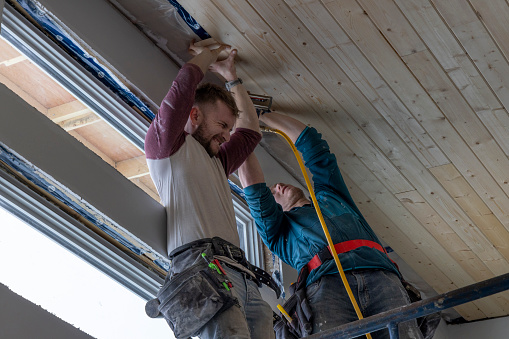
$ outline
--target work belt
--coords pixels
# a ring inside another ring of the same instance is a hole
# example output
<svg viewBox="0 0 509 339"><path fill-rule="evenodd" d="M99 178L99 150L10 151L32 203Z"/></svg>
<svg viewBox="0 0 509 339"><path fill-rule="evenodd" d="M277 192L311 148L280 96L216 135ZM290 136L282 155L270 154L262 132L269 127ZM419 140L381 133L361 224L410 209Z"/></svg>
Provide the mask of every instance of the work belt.
<svg viewBox="0 0 509 339"><path fill-rule="evenodd" d="M249 275L246 275L255 282L260 288L262 283L266 285L275 291L277 298L279 298L281 292L279 287L272 277L262 269L248 262L242 249L219 237L215 237L211 238L207 238L201 239L188 243L177 248L172 251L169 256L170 260L188 250L194 247L202 247L203 245L212 244L213 254L215 255L227 257L242 265L248 270L254 274L255 278ZM236 267L231 265L227 265L233 269L240 270Z"/></svg>
<svg viewBox="0 0 509 339"><path fill-rule="evenodd" d="M312 311L307 298L306 282L310 272L333 258L330 247L326 246L315 255L300 271L296 283L290 285L289 290L291 296L283 306L290 318L274 317L274 328L277 339L292 339L306 337L311 334L313 328L312 321ZM386 251L380 244L373 241L357 239L359 240L351 240L335 244L334 247L337 254L344 253L363 247L373 248L387 255Z"/></svg>
<svg viewBox="0 0 509 339"><path fill-rule="evenodd" d="M361 247L368 247L376 249L383 253L387 255L386 250L378 243L373 241L357 239L358 240L350 240L335 244L334 247L337 254L344 253L354 250ZM331 251L329 246L326 246L311 259L307 264L308 272L310 272L314 269L318 267L327 261L333 259ZM394 264L394 262L389 258Z"/></svg>

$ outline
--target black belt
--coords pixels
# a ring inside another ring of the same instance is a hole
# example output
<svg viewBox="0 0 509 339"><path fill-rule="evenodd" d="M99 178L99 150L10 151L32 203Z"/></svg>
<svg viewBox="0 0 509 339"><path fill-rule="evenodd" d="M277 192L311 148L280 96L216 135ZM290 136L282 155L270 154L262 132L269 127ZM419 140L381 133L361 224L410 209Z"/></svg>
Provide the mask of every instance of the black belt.
<svg viewBox="0 0 509 339"><path fill-rule="evenodd" d="M281 292L279 287L272 277L262 269L248 262L242 249L219 237L215 237L211 238L207 238L194 241L181 246L175 249L170 253L169 258L170 260L191 248L195 247L199 247L206 244L212 244L213 246L214 255L218 255L227 257L242 265L254 274L256 278L252 278L260 287L262 282L263 283L275 291L278 299L281 293ZM238 268L228 265L231 267L238 270Z"/></svg>

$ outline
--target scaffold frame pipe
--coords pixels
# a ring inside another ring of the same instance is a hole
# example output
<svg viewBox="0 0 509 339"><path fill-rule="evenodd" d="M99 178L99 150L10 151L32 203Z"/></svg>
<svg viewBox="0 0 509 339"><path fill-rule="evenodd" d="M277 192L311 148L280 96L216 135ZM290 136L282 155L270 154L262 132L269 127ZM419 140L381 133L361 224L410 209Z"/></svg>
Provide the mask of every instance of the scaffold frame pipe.
<svg viewBox="0 0 509 339"><path fill-rule="evenodd" d="M400 323L434 313L459 305L504 291L509 289L509 273L503 275L457 289L428 299L417 302L359 320L325 331L309 336L310 339L325 338L353 338L385 328L396 325ZM398 339L397 335L394 337L391 332L391 339Z"/></svg>

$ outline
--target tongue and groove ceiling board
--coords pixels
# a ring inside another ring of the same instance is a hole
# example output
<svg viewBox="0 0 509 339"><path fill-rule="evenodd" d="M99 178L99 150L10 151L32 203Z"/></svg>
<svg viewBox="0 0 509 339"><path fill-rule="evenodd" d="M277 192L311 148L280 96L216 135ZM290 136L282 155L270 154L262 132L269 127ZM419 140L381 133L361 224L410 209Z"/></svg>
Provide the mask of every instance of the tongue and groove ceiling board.
<svg viewBox="0 0 509 339"><path fill-rule="evenodd" d="M509 115L509 3L504 0L435 0L284 0L187 0L180 3L211 36L230 44L239 50L238 72L251 93L272 95L274 109L302 120L321 131L338 158L341 169L356 201L379 236L397 252L438 294L509 272ZM509 315L509 293L503 293L455 308L467 320Z"/></svg>

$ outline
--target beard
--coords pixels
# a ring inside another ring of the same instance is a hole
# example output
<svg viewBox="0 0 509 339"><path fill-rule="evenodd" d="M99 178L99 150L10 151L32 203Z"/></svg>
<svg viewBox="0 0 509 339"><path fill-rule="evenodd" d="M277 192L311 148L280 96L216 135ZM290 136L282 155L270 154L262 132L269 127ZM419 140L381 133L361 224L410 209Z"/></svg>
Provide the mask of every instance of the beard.
<svg viewBox="0 0 509 339"><path fill-rule="evenodd" d="M194 133L192 135L205 149L206 151L209 155L211 157L215 156L218 152L213 150L211 144L213 137L207 136L206 129L207 125L205 121L205 119L198 127Z"/></svg>

